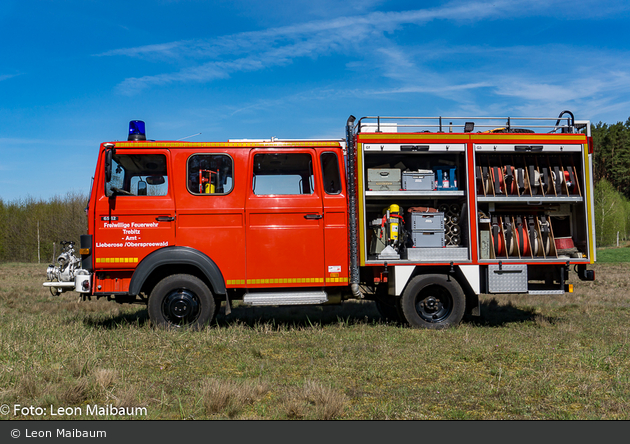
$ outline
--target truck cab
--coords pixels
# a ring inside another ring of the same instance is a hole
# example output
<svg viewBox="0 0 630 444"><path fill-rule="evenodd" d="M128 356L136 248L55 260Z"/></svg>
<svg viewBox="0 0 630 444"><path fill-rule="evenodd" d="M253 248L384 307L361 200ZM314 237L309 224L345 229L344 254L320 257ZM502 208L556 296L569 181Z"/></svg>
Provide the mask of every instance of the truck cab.
<svg viewBox="0 0 630 444"><path fill-rule="evenodd" d="M342 147L338 141L233 141L222 143L129 140L125 142L108 142L101 145L88 211L88 232L81 240L82 269L92 276L88 287L76 289L87 296L106 297L120 302L147 303L152 321L164 326L203 325L211 321L222 301L229 305L231 299L242 299L245 303L261 305L324 303L341 300L339 288L348 285L348 250L342 247L347 241L347 204Z"/></svg>

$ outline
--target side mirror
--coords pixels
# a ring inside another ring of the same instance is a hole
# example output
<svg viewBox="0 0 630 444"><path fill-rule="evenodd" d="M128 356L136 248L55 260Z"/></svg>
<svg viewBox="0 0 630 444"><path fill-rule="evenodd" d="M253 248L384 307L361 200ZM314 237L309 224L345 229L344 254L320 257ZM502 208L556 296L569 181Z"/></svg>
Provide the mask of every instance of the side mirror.
<svg viewBox="0 0 630 444"><path fill-rule="evenodd" d="M112 163L113 151L112 149L108 149L105 153L105 178L106 182L110 182L111 181L112 173Z"/></svg>

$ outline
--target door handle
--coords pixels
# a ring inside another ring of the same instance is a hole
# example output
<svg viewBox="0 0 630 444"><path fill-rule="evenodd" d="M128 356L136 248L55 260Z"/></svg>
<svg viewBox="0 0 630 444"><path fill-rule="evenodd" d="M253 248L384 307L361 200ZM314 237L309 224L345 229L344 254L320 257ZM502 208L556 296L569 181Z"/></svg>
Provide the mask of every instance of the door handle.
<svg viewBox="0 0 630 444"><path fill-rule="evenodd" d="M174 221L175 219L175 217L173 216L158 216L157 218L156 216L156 221Z"/></svg>
<svg viewBox="0 0 630 444"><path fill-rule="evenodd" d="M303 218L308 219L322 219L323 217L323 215L317 214L307 214L303 216L305 217Z"/></svg>

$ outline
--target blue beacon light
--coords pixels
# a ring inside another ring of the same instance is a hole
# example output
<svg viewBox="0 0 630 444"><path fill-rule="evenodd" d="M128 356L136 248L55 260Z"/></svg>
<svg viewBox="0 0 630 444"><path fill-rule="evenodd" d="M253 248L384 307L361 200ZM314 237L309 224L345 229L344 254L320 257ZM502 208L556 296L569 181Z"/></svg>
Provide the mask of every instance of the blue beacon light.
<svg viewBox="0 0 630 444"><path fill-rule="evenodd" d="M129 122L129 130L128 141L139 141L146 140L145 122L140 120L133 120Z"/></svg>

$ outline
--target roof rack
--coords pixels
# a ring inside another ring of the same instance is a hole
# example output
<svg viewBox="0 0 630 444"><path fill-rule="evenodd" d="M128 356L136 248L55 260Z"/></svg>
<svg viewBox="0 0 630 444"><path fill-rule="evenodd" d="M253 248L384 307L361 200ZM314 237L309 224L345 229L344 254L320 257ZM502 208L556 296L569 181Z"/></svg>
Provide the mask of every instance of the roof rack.
<svg viewBox="0 0 630 444"><path fill-rule="evenodd" d="M433 117L410 117L368 116L360 118L356 123L354 127L355 132L397 132L399 128L425 129L425 132L473 132L475 128L480 132L507 132L514 133L519 132L576 133L582 127L576 126L573 114L565 110L557 117L447 117L443 116ZM568 117L562 117L567 113Z"/></svg>

